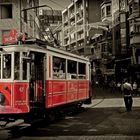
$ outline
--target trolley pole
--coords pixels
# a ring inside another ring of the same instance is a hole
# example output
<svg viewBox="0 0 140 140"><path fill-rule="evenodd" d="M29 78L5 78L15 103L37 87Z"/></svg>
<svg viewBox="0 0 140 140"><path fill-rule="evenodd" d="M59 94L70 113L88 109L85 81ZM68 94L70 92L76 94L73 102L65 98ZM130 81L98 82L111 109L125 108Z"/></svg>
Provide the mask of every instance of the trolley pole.
<svg viewBox="0 0 140 140"><path fill-rule="evenodd" d="M50 8L52 12L52 17L54 15L54 11L53 11L52 7L51 7L47 5L39 5L41 6L36 6L22 9L21 12L27 12L29 10L41 8L46 7ZM40 31L40 25L39 24L41 23L39 18L38 17L37 15L36 17L39 22L38 27ZM20 27L22 28L22 26ZM23 29L21 29L21 30L22 30Z"/></svg>

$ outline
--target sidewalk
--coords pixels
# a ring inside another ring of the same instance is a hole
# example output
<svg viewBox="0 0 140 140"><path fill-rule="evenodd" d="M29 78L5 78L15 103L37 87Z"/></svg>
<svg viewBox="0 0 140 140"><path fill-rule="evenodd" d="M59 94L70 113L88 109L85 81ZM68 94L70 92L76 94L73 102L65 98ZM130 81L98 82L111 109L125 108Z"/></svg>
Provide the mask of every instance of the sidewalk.
<svg viewBox="0 0 140 140"><path fill-rule="evenodd" d="M122 98L112 98L106 99L108 98L104 98L100 99L92 99L92 103L89 105L84 105L84 107L90 108L88 107L93 108L104 108L119 107L125 107L124 103L124 99ZM133 107L140 107L140 97L133 97Z"/></svg>
<svg viewBox="0 0 140 140"><path fill-rule="evenodd" d="M119 107L125 107L124 102L123 96L120 92L116 91L115 90L112 94L110 91L110 89L94 88L93 91L92 103L89 105L84 105L84 107L99 108L104 108ZM140 96L136 96L138 97L133 97L133 107L140 107Z"/></svg>

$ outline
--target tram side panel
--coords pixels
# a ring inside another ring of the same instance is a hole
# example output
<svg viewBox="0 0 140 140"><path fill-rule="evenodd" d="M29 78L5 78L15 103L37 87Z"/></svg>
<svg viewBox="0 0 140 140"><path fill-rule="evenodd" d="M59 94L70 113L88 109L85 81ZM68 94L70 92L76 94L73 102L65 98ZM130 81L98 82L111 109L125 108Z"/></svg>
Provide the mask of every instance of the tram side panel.
<svg viewBox="0 0 140 140"><path fill-rule="evenodd" d="M62 80L64 81L58 80L47 80L46 83L46 88L47 86L46 93L47 93L46 100L46 107L48 108L64 104L66 103L66 81Z"/></svg>
<svg viewBox="0 0 140 140"><path fill-rule="evenodd" d="M13 83L13 101L14 107L20 109L22 113L28 113L29 111L29 96L28 98L29 94L29 84L26 82L15 83L17 82Z"/></svg>
<svg viewBox="0 0 140 140"><path fill-rule="evenodd" d="M28 91L28 83L21 83L11 82L8 82L4 83L0 83L0 90L1 92L4 96L3 104L2 104L0 112L2 114L10 114L23 113L27 113L29 112L29 108L28 93L29 89Z"/></svg>
<svg viewBox="0 0 140 140"><path fill-rule="evenodd" d="M49 55L47 57L48 62L47 63L47 69L46 86L46 108L49 108L61 105L78 101L85 100L89 97L89 80L83 79L71 79L73 80L65 79L53 79L53 72L52 61L52 57L53 56Z"/></svg>
<svg viewBox="0 0 140 140"><path fill-rule="evenodd" d="M0 103L1 101L1 106L5 107L6 106L8 107L12 106L12 94L13 96L12 87L12 83L10 82L6 82L8 83L1 82L0 85L0 92L2 97L3 95L3 99L1 96L1 100ZM1 114L5 113L6 110L4 110L4 107L1 111L0 109L0 113L3 113ZM11 109L11 111L9 110L11 113L12 111Z"/></svg>
<svg viewBox="0 0 140 140"><path fill-rule="evenodd" d="M88 81L84 80L86 81L77 81L75 80L71 81L61 80L63 81L59 80L47 80L46 83L46 88L47 86L46 92L47 96L46 94L46 108L54 107L57 106L62 105L67 103L71 103L77 101L83 100L88 98L89 96L89 88L88 84L89 85Z"/></svg>
<svg viewBox="0 0 140 140"><path fill-rule="evenodd" d="M78 97L78 81L68 80L67 83L67 102L69 103L70 102L77 101Z"/></svg>
<svg viewBox="0 0 140 140"><path fill-rule="evenodd" d="M82 80L78 82L78 87L79 85L78 90L78 97L79 101L81 99L87 99L89 94L89 83L88 85L89 82L85 80Z"/></svg>

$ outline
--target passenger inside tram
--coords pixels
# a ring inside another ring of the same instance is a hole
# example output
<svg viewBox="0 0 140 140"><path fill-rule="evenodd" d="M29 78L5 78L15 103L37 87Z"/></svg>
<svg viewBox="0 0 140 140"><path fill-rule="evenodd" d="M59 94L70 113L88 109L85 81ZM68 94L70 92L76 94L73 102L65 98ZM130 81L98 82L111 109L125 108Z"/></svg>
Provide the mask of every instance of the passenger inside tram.
<svg viewBox="0 0 140 140"><path fill-rule="evenodd" d="M3 77L4 79L8 79L11 78L11 54L4 54L3 57Z"/></svg>
<svg viewBox="0 0 140 140"><path fill-rule="evenodd" d="M9 67L5 67L3 70L3 77L4 79L8 79L11 78L11 71Z"/></svg>
<svg viewBox="0 0 140 140"><path fill-rule="evenodd" d="M56 79L65 79L66 77L65 70L65 66L66 60L62 58L57 57L53 57L53 78Z"/></svg>

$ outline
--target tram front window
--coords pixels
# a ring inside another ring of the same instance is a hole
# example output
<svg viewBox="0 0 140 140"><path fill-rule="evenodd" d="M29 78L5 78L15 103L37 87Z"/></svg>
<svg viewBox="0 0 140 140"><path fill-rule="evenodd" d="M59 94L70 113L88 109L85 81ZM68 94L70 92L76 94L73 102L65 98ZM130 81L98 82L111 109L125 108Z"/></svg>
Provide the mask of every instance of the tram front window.
<svg viewBox="0 0 140 140"><path fill-rule="evenodd" d="M3 57L3 62L2 60L3 64L3 77L4 79L8 79L11 78L11 54L4 54Z"/></svg>

